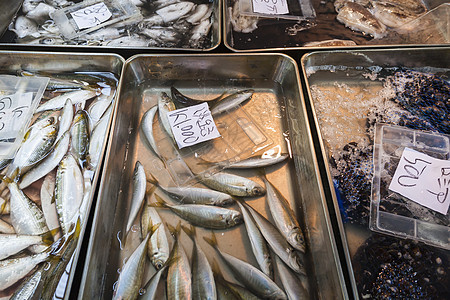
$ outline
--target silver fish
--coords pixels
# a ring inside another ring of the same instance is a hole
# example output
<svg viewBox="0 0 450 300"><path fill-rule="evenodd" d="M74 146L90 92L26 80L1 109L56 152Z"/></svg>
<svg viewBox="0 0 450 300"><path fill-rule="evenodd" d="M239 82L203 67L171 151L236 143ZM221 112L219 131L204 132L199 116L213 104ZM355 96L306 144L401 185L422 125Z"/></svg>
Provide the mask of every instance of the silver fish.
<svg viewBox="0 0 450 300"><path fill-rule="evenodd" d="M167 23L175 21L179 19L190 12L194 6L193 2L186 1L182 1L182 2L175 3L156 10L156 14L157 14L163 19L164 23Z"/></svg>
<svg viewBox="0 0 450 300"><path fill-rule="evenodd" d="M70 139L70 135L67 131L59 140L56 144L51 152L41 161L33 168L23 175L21 179L20 178L19 188L23 189L27 187L36 181L43 177L55 168L60 162L69 149Z"/></svg>
<svg viewBox="0 0 450 300"><path fill-rule="evenodd" d="M108 132L107 133L109 122L109 116L107 117L103 117L99 122L92 132L91 137L88 148L89 162L91 168L95 170L98 165L100 158L101 154L103 153L102 148Z"/></svg>
<svg viewBox="0 0 450 300"><path fill-rule="evenodd" d="M291 208L289 203L277 189L269 182L265 176L263 176L263 180L265 184L267 193L266 194L267 203L268 203L270 211L276 226L280 232L286 239L292 247L304 253L306 248L306 242L301 228L296 218L295 214Z"/></svg>
<svg viewBox="0 0 450 300"><path fill-rule="evenodd" d="M107 41L101 43L102 46L115 47L147 47L148 43L149 42L145 39L136 34L135 34L128 36L124 36L119 38Z"/></svg>
<svg viewBox="0 0 450 300"><path fill-rule="evenodd" d="M15 182L7 184L11 194L11 215L11 221L16 233L18 234L39 235L44 233L48 231L44 216L42 212L38 206L24 194L22 190L20 190Z"/></svg>
<svg viewBox="0 0 450 300"><path fill-rule="evenodd" d="M269 249L265 240L259 229L255 223L253 219L245 207L238 200L237 202L243 216L244 222L247 232L248 237L251 245L252 251L260 268L265 274L271 278L273 278L273 268L272 261Z"/></svg>
<svg viewBox="0 0 450 300"><path fill-rule="evenodd" d="M202 183L213 189L235 196L247 197L252 196L260 196L265 194L265 189L255 181L248 179L244 177L228 173L220 172L213 174L202 174L199 176Z"/></svg>
<svg viewBox="0 0 450 300"><path fill-rule="evenodd" d="M241 300L228 286L225 282L218 280L216 280L217 298L219 300Z"/></svg>
<svg viewBox="0 0 450 300"><path fill-rule="evenodd" d="M289 154L279 154L281 155L267 157L259 156L250 157L246 159L239 161L231 163L226 163L220 162L216 163L217 165L227 169L249 169L267 167L281 162L285 160L289 157Z"/></svg>
<svg viewBox="0 0 450 300"><path fill-rule="evenodd" d="M43 252L38 254L17 258L7 259L0 262L0 290L4 290L11 286L27 275L35 266L44 261L49 257L49 252Z"/></svg>
<svg viewBox="0 0 450 300"><path fill-rule="evenodd" d="M224 98L211 108L211 115L214 116L218 115L224 112L235 108L242 103L252 97L254 93L254 89L249 89L245 90L242 90L234 93Z"/></svg>
<svg viewBox="0 0 450 300"><path fill-rule="evenodd" d="M176 230L169 226L169 229L172 233L175 238L175 243L172 250L171 256L173 259L169 265L168 269L168 273L166 278L167 290L167 299L172 299L187 300L192 299L192 281L190 264L187 256L183 248L179 242L178 234L180 230L178 225Z"/></svg>
<svg viewBox="0 0 450 300"><path fill-rule="evenodd" d="M157 156L161 158L161 156L157 145L154 139L153 132L153 122L159 106L155 106L151 108L146 112L145 112L141 120L141 128L148 143L152 150Z"/></svg>
<svg viewBox="0 0 450 300"><path fill-rule="evenodd" d="M378 21L366 8L361 5L357 3L351 2L346 2L339 12L337 16L337 20L342 23L346 26L353 30L359 31L372 36L377 39L383 37L386 33L386 26Z"/></svg>
<svg viewBox="0 0 450 300"><path fill-rule="evenodd" d="M88 123L88 118L86 112L83 110L79 110L75 115L70 129L71 139L70 151L78 161L83 166L85 161L89 150L89 140L90 142Z"/></svg>
<svg viewBox="0 0 450 300"><path fill-rule="evenodd" d="M96 96L96 92L91 90L78 90L76 91L71 91L55 97L49 100L42 104L37 108L36 112L39 112L47 110L52 110L59 109L63 108L68 98L71 100L73 105L80 104L78 103L83 103L88 100Z"/></svg>
<svg viewBox="0 0 450 300"><path fill-rule="evenodd" d="M305 272L302 253L296 251L286 240L274 225L273 225L264 217L250 206L245 203L242 203L249 211L253 217L260 230L260 231L273 251L277 255L292 269L296 272L301 274L305 274Z"/></svg>
<svg viewBox="0 0 450 300"><path fill-rule="evenodd" d="M14 227L8 223L0 219L0 233L12 234L15 233Z"/></svg>
<svg viewBox="0 0 450 300"><path fill-rule="evenodd" d="M171 138L174 139L174 137L171 129L170 126L168 118L167 113L176 109L175 105L170 97L164 92L162 92L158 98L158 111L160 120L164 129Z"/></svg>
<svg viewBox="0 0 450 300"><path fill-rule="evenodd" d="M159 205L169 208L177 215L194 225L206 228L217 229L225 229L238 225L243 222L241 213L234 210L216 206L196 204L170 205L165 202L155 193Z"/></svg>
<svg viewBox="0 0 450 300"><path fill-rule="evenodd" d="M145 267L145 256L146 256L148 240L150 236L150 232L135 250L129 258L123 267L122 271L119 276L117 287L113 295L113 299L133 299L137 298L141 285L143 272Z"/></svg>
<svg viewBox="0 0 450 300"><path fill-rule="evenodd" d="M280 258L276 256L275 259L279 277L282 283L289 300L293 300L310 299L308 291L304 286L305 282L300 281L298 274L294 273ZM303 278L306 280L306 277Z"/></svg>
<svg viewBox="0 0 450 300"><path fill-rule="evenodd" d="M190 228L182 227L183 229L193 242L194 245L192 257L192 293L194 299L216 299L217 295L214 277L213 272L205 254L199 246L195 236L196 234L195 227L191 226Z"/></svg>
<svg viewBox="0 0 450 300"><path fill-rule="evenodd" d="M256 295L265 299L287 299L285 294L270 278L257 268L248 263L222 251L218 248L217 241L214 234L213 234L211 239L204 238L217 252L224 263L232 270L233 274L242 284Z"/></svg>
<svg viewBox="0 0 450 300"><path fill-rule="evenodd" d="M131 206L129 210L129 213L126 228L126 232L129 232L139 211L145 197L146 189L146 178L145 171L142 165L139 161L136 161L133 175L132 184Z"/></svg>
<svg viewBox="0 0 450 300"><path fill-rule="evenodd" d="M112 100L115 94L114 90L110 95L106 95L102 94L97 97L89 106L87 110L87 111L89 118L89 127L91 131L93 130L100 120L101 118L105 117L109 120L109 116L107 112L108 111L112 111Z"/></svg>
<svg viewBox="0 0 450 300"><path fill-rule="evenodd" d="M57 140L67 131L70 129L74 115L73 110L73 105L71 100L67 99L66 103L64 105L59 122L59 128L57 138Z"/></svg>
<svg viewBox="0 0 450 300"><path fill-rule="evenodd" d="M31 275L18 287L14 293L9 299L10 300L31 300L35 293L36 293L38 286L42 279L45 271L44 270L44 266L41 266Z"/></svg>
<svg viewBox="0 0 450 300"><path fill-rule="evenodd" d="M164 272L168 265L164 265L161 269L157 270L157 271L150 279L144 287L143 289L145 293L141 295L139 295L138 300L152 300L156 299L156 292L162 276Z"/></svg>
<svg viewBox="0 0 450 300"><path fill-rule="evenodd" d="M46 175L41 186L40 197L42 210L48 227L50 231L54 234L54 238L56 241L59 236L59 230L57 233L55 229L60 228L59 220L55 202L54 201L54 195L56 182L55 173L51 172Z"/></svg>
<svg viewBox="0 0 450 300"><path fill-rule="evenodd" d="M33 245L41 244L45 243L43 237L39 235L28 235L6 234L0 234L0 245L3 245L0 249L0 260L2 260L20 252L21 251Z"/></svg>
<svg viewBox="0 0 450 300"><path fill-rule="evenodd" d="M158 228L154 231L149 240L147 251L148 256L153 266L158 270L162 268L166 263L169 258L170 252L169 243L168 238L166 232L166 228L161 218L155 208L150 205L149 200L149 196L147 199L147 203L145 206L141 215L141 232L142 236L146 236L149 230L151 224L160 224Z"/></svg>
<svg viewBox="0 0 450 300"><path fill-rule="evenodd" d="M72 226L76 221L83 198L84 194L84 182L83 175L75 158L69 152L60 162L57 170L55 192L55 196L56 206L59 218L60 224L64 234L68 234Z"/></svg>

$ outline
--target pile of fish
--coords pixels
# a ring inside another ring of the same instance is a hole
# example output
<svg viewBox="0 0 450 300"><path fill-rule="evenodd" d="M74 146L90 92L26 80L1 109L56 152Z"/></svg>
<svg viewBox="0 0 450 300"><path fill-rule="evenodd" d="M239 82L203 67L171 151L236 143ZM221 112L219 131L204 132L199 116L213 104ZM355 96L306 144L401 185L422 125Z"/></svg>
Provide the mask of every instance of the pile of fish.
<svg viewBox="0 0 450 300"><path fill-rule="evenodd" d="M376 0L336 0L334 4L337 14L337 20L353 30L372 36L376 39L384 37L386 35L389 28L397 28L415 19L426 12L427 9L422 0L396 0L392 1Z"/></svg>
<svg viewBox="0 0 450 300"><path fill-rule="evenodd" d="M0 298L9 296L13 299L30 299L39 295L43 299L51 299L60 283L64 287L68 278L61 279L77 246L80 231L87 218L94 175L99 163L113 107L113 101L118 81L114 74L106 72L66 73L53 74L22 72L19 76L44 76L50 78L47 88L20 147L13 159L1 161L0 206Z"/></svg>
<svg viewBox="0 0 450 300"><path fill-rule="evenodd" d="M310 266L307 259L309 247L303 231L291 206L293 199L287 199L266 177L267 168L284 162L289 158L287 154L280 153L271 157L257 155L237 162L224 164L219 172L207 175L198 174L198 182L193 185L164 185L144 168L138 157L135 165L131 187L131 202L129 206L124 239L128 241L137 238L140 242L137 247L128 247L129 251L121 255L127 260L121 267L114 288L114 299L161 299L163 293L169 299L305 299L309 297L308 270ZM141 129L153 153L163 160L153 137L155 122L164 128L164 116L166 111L202 102L185 96L172 86L170 96L164 92L160 94L158 104L148 110L141 119ZM231 235L238 227L245 232L254 260L245 261L221 249L215 235ZM209 102L212 115L228 113L245 101L251 101L254 90L242 90L225 97L221 96ZM200 246L197 228L211 230L211 234L202 235L203 239L212 247L216 259L229 271L239 284L224 278L221 268L204 254L212 251ZM258 199L268 205L270 213L266 217L245 201ZM193 244L192 256L184 245L181 228ZM260 178L263 184L242 175L239 171L249 172ZM145 274L153 274L147 283L144 278ZM165 292L160 291L164 284Z"/></svg>
<svg viewBox="0 0 450 300"><path fill-rule="evenodd" d="M210 33L214 18L213 12L214 4L207 0L198 2L175 0L159 0L155 1L145 0L128 0L139 8L142 17L133 22L126 20L112 24L73 39L67 39L60 33L60 29L51 17L52 13L59 9L65 8L83 1L49 0L25 0L21 11L14 21L10 24L9 29L17 35L15 42L22 44L69 45L103 46L112 47L147 47L170 48L183 48L202 49L211 47L212 42Z"/></svg>

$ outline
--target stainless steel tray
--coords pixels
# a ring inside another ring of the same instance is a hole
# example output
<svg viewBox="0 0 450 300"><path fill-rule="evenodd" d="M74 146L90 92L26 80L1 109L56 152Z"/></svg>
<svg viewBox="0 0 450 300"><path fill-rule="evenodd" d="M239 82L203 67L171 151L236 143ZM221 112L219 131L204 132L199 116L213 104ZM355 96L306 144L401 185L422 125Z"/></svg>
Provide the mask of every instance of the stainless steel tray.
<svg viewBox="0 0 450 300"><path fill-rule="evenodd" d="M429 11L447 2L445 6L440 7L438 12L432 13L417 23L418 27L410 32L403 31L399 34L400 30L388 29L385 37L378 39L374 39L370 36L346 27L336 19L337 14L335 10L333 0L310 0L316 12L316 19L299 21L278 19L258 19L257 28L247 33L234 30L231 22L232 14L231 10L236 0L224 0L223 40L226 47L235 52L274 51L289 49L295 49L299 50L312 49L361 48L388 46L417 46L422 44L439 45L444 45L450 42L449 30L446 21L450 7L447 0L423 0ZM245 20L238 20L243 28L250 28L253 21ZM321 46L313 43L326 41ZM339 43L339 39L347 42Z"/></svg>
<svg viewBox="0 0 450 300"><path fill-rule="evenodd" d="M375 283L374 276L386 274L387 270L386 266L395 265L400 269L402 255L407 258L409 248L418 250L422 258L417 258L421 263L414 265L413 272L420 268L420 276L413 285L430 293L429 286L438 286L437 290L443 294L428 295L433 298L446 297L449 292L446 284L450 278L448 271L424 281L430 269L437 270L448 265L450 252L413 241L374 232L369 229L369 216L372 155L373 122L385 118L385 122L398 113L403 114L396 122L405 122L404 126L414 127L421 118L412 119L390 100L395 94L386 85L386 78L402 68L433 74L447 80L450 73L450 47L436 48L392 49L387 50L335 51L318 52L307 54L302 57L302 69L306 79L308 101L314 115L314 125L317 130L324 167L321 171L329 198L332 203L330 210L336 214L354 294L355 298L366 298L370 285ZM392 287L385 281L377 281L380 287L379 293L384 292L382 284ZM393 271L391 281L395 284L397 275ZM342 177L348 179L347 186L343 187ZM414 255L410 264L404 263L412 266L416 258ZM388 255L389 251L395 255L393 258ZM442 97L450 97L443 92ZM344 159L344 151L348 156ZM404 277L410 276L405 273Z"/></svg>
<svg viewBox="0 0 450 300"><path fill-rule="evenodd" d="M117 80L117 85L119 81L123 65L125 60L120 55L95 53L97 54L71 52L63 53L33 52L5 51L0 51L0 74L17 75L23 71L34 72L44 74L50 77L69 72L88 72L92 73L99 72L104 72L113 73ZM72 255L64 257L66 263L65 272L57 281L58 288L54 296L60 299L69 299L71 287L84 235L91 206L100 174L100 162L97 168L93 169L92 182L92 188L87 197L85 203L86 211L80 222L80 228L79 237L72 239L75 243L75 248ZM39 200L39 193L42 180L39 180L23 190L25 193L34 200ZM108 132L111 125L112 119L118 103L113 99L111 116L108 122ZM49 263L48 267L59 263L59 258L67 250L63 250ZM101 145L101 153L99 157L101 163L108 139L105 137ZM1 294L5 291L0 291L0 296L8 296L8 294ZM9 293L14 292L8 289ZM118 86L114 86L117 91Z"/></svg>
<svg viewBox="0 0 450 300"><path fill-rule="evenodd" d="M325 299L341 299L347 297L345 286L329 217L323 195L305 109L301 95L296 63L288 56L277 54L261 54L257 55L183 55L137 55L128 60L122 77L118 109L114 123L101 183L79 298L105 299L112 297L114 284L118 279L118 271L123 265L123 261L140 242L139 232L130 232L126 241L124 232L130 198L129 191L134 166L137 159L143 164L149 178L149 170L155 171L161 163L143 142L139 124L142 114L155 104L156 96L162 91L168 92L172 84L188 95L206 99L234 89L253 88L255 92L253 98L241 107L260 127L273 142L271 146L277 146L283 151L289 151L291 158L286 163L267 168L266 172L269 179L289 199L300 220L304 218L305 231L309 238L311 268L308 274L312 298ZM252 261L244 227L240 226L216 232L220 249L243 259ZM215 251L200 237L210 235L210 231L197 227L198 241L211 262ZM164 221L175 226L180 218L165 209L157 209ZM249 198L248 203L263 214L267 214L264 198ZM191 252L192 244L187 236L182 233L181 240L187 253ZM257 181L260 180L254 170L238 172ZM148 261L143 285L155 271ZM121 246L127 250L120 251Z"/></svg>
<svg viewBox="0 0 450 300"><path fill-rule="evenodd" d="M207 36L207 42L204 44L194 44L190 45L186 39L192 29L197 23L193 25L182 23L175 26L172 21L166 24L153 24L157 31L164 26L171 27L165 32L155 33L153 39L155 40L160 36L166 37L169 42L157 44L151 43L152 39L146 36L148 44L138 43L141 39L142 31L147 27L141 19L136 21L132 24L128 24L121 26L114 24L107 27L107 31L101 35L97 34L102 28L93 32L99 37L86 39L81 38L77 40L70 39L66 39L59 33L54 33L55 22L48 16L44 16L39 18L33 17L36 22L32 21L38 28L38 32L23 39L17 40L18 36L14 31L13 22L9 28L0 38L0 45L18 45L31 48L50 47L54 47L62 49L74 48L95 49L102 51L101 49L159 50L180 51L211 51L220 45L221 41L221 24L222 13L221 9L222 5L221 0L205 1L188 1L196 4L212 4L211 27ZM142 6L136 8L140 11L151 11L154 13L155 8L150 6L157 4L145 1L141 1ZM25 13L22 9L18 11L17 16L22 17L28 14L35 15L42 14L45 9L38 8L36 12L29 12ZM69 6L61 2L61 7L55 2L53 9L68 9ZM77 5L83 1L71 1L69 5ZM135 4L140 1L135 1L127 0L126 2ZM31 3L26 7L35 7L38 3L35 4ZM119 28L120 36L114 31ZM170 31L176 27L176 34ZM27 25L29 30L35 25ZM115 44L108 45L109 41ZM179 8L175 11L180 11L183 9ZM144 19L149 16L144 14ZM182 21L186 16L180 18ZM174 14L173 10L169 13Z"/></svg>

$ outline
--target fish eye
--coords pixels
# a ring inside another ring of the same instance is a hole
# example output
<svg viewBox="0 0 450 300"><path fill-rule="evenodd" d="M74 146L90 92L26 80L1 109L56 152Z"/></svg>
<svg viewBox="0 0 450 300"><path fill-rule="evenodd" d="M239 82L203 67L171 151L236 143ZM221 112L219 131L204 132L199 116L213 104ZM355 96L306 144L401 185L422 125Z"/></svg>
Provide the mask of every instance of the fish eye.
<svg viewBox="0 0 450 300"><path fill-rule="evenodd" d="M162 262L158 262L155 264L155 268L158 270L162 268L163 267L163 263Z"/></svg>

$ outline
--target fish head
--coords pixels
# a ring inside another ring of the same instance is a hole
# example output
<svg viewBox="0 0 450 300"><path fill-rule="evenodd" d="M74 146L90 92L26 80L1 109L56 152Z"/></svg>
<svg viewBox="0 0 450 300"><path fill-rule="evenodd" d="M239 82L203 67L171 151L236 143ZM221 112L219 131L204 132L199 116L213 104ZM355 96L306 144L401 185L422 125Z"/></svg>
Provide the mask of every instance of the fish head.
<svg viewBox="0 0 450 300"><path fill-rule="evenodd" d="M305 271L303 255L299 252L294 250L289 253L289 265L295 272L303 274L306 274Z"/></svg>
<svg viewBox="0 0 450 300"><path fill-rule="evenodd" d="M243 222L243 217L240 212L236 212L238 211L235 212L229 215L226 219L226 223L231 227L239 224Z"/></svg>
<svg viewBox="0 0 450 300"><path fill-rule="evenodd" d="M297 245L297 249L303 252L305 252L305 244L306 244L303 233L301 231L299 228L294 228L290 233L288 237L288 240L291 245Z"/></svg>
<svg viewBox="0 0 450 300"><path fill-rule="evenodd" d="M218 206L228 206L233 204L234 202L235 201L231 198L224 198L226 199L222 199L215 202L214 204Z"/></svg>
<svg viewBox="0 0 450 300"><path fill-rule="evenodd" d="M265 194L266 192L266 191L263 187L259 185L254 185L256 186L253 186L249 192L250 195L253 196L261 196Z"/></svg>
<svg viewBox="0 0 450 300"><path fill-rule="evenodd" d="M153 254L152 252L151 262L152 264L155 268L157 270L162 269L165 264L168 258L167 256L161 255L161 253L159 252L154 252Z"/></svg>

